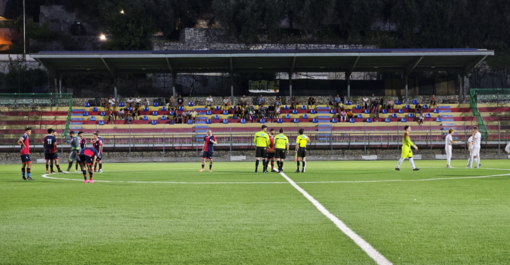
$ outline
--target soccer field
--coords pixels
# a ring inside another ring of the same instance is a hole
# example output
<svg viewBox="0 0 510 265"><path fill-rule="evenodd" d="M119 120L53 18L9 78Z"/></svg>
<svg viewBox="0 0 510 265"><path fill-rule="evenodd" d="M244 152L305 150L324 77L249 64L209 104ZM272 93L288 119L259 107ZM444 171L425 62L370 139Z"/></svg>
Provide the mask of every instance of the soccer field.
<svg viewBox="0 0 510 265"><path fill-rule="evenodd" d="M0 165L0 264L144 264L155 263L178 264L376 264L374 260L314 205L283 176L277 173L254 174L254 162L214 162L213 172L199 172L200 163L165 163L109 164L105 161L103 174L94 174L95 183L84 184L80 173L44 175L44 165L34 164L31 172L36 181L21 181L20 165ZM398 173L394 169L397 161L322 162L308 161L306 174L296 173L293 161L286 161L284 174L390 262L396 264L510 264L510 162L503 160L483 160L481 169L465 169L466 161L452 160L453 169L445 169L445 161L417 161L416 165L422 170L414 172L406 160Z"/></svg>

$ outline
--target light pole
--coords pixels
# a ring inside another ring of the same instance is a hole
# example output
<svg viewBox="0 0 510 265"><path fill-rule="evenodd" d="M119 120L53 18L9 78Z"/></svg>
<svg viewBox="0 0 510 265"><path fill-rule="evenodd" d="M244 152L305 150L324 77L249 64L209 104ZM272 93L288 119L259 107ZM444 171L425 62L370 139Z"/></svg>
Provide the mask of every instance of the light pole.
<svg viewBox="0 0 510 265"><path fill-rule="evenodd" d="M23 59L25 62L26 58L26 32L25 11L25 0L23 0L23 42L24 46Z"/></svg>

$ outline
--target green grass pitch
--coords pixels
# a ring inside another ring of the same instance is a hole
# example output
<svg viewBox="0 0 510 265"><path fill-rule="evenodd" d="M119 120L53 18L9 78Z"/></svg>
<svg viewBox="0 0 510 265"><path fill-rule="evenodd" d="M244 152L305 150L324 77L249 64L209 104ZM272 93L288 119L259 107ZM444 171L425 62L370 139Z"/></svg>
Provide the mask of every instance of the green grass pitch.
<svg viewBox="0 0 510 265"><path fill-rule="evenodd" d="M20 165L0 165L0 264L376 264L373 260L278 173L254 174L254 162L214 162L213 172L199 172L200 163L162 163L110 164L105 161L103 174L94 174L95 184L84 184L81 173L53 174L43 179L44 165L34 164L31 172L36 181L21 181ZM285 162L285 173L326 208L394 264L510 264L510 164L508 160L483 160L481 169L465 169L466 161L452 160L453 169L445 169L445 161L417 161L416 165L422 170L413 173L408 162L404 162L399 173L394 170L397 161L322 162L307 162L307 173L295 173L294 161Z"/></svg>

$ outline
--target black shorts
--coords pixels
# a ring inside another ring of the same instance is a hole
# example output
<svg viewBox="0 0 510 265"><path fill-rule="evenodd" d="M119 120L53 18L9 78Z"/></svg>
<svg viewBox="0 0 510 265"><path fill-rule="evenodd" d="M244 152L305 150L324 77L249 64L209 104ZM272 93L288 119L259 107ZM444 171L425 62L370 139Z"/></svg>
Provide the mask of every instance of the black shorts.
<svg viewBox="0 0 510 265"><path fill-rule="evenodd" d="M271 159L275 157L275 153L273 152L267 152L267 159Z"/></svg>
<svg viewBox="0 0 510 265"><path fill-rule="evenodd" d="M25 164L31 162L31 158L29 154L24 154L26 155L21 155L22 164Z"/></svg>
<svg viewBox="0 0 510 265"><path fill-rule="evenodd" d="M213 152L211 151L203 151L202 159L203 158L212 159L213 157Z"/></svg>
<svg viewBox="0 0 510 265"><path fill-rule="evenodd" d="M92 165L93 160L92 159L91 157L81 154L79 155L79 159L81 163L85 163L87 165Z"/></svg>
<svg viewBox="0 0 510 265"><path fill-rule="evenodd" d="M306 157L306 148L300 147L298 149L298 157L304 157L302 158Z"/></svg>
<svg viewBox="0 0 510 265"><path fill-rule="evenodd" d="M48 160L58 159L58 153L44 153L45 159Z"/></svg>
<svg viewBox="0 0 510 265"><path fill-rule="evenodd" d="M102 161L102 155L104 154L98 153L98 155L96 159L97 162Z"/></svg>
<svg viewBox="0 0 510 265"><path fill-rule="evenodd" d="M286 150L284 149L275 149L275 157L278 159L285 159L286 157Z"/></svg>
<svg viewBox="0 0 510 265"><path fill-rule="evenodd" d="M266 155L267 151L266 147L256 147L256 158L266 158L267 154Z"/></svg>

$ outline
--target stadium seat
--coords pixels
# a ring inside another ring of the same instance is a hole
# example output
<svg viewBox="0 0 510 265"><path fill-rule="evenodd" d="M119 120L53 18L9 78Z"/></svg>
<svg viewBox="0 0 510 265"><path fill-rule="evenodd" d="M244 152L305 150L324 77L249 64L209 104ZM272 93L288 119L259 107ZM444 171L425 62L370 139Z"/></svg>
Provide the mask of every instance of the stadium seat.
<svg viewBox="0 0 510 265"><path fill-rule="evenodd" d="M361 108L360 105L356 105L355 109L358 110L362 109Z"/></svg>
<svg viewBox="0 0 510 265"><path fill-rule="evenodd" d="M88 107L86 108L90 107L90 103L86 102L88 103L85 103L85 107Z"/></svg>
<svg viewBox="0 0 510 265"><path fill-rule="evenodd" d="M241 119L240 122L241 124L245 124L246 122L246 120L245 119Z"/></svg>
<svg viewBox="0 0 510 265"><path fill-rule="evenodd" d="M96 117L94 116L93 115L90 119L90 121L96 121Z"/></svg>
<svg viewBox="0 0 510 265"><path fill-rule="evenodd" d="M174 111L170 111L169 114L169 115L173 115L174 113Z"/></svg>
<svg viewBox="0 0 510 265"><path fill-rule="evenodd" d="M296 109L295 108L292 112L292 114L298 114L298 113Z"/></svg>
<svg viewBox="0 0 510 265"><path fill-rule="evenodd" d="M206 113L208 115L212 115L212 113L209 109Z"/></svg>
<svg viewBox="0 0 510 265"><path fill-rule="evenodd" d="M431 117L430 113L427 113L425 117L427 118L431 118Z"/></svg>
<svg viewBox="0 0 510 265"><path fill-rule="evenodd" d="M414 115L411 113L409 113L408 116L408 118L414 118Z"/></svg>
<svg viewBox="0 0 510 265"><path fill-rule="evenodd" d="M401 122L404 122L405 124L406 120L405 118L401 118Z"/></svg>
<svg viewBox="0 0 510 265"><path fill-rule="evenodd" d="M133 111L133 108L132 107L128 107L129 112L130 111Z"/></svg>
<svg viewBox="0 0 510 265"><path fill-rule="evenodd" d="M389 118L386 118L385 121L386 123L390 123L391 122Z"/></svg>
<svg viewBox="0 0 510 265"><path fill-rule="evenodd" d="M295 118L294 121L294 123L299 123L299 119Z"/></svg>
<svg viewBox="0 0 510 265"><path fill-rule="evenodd" d="M179 106L178 111L184 111L184 108L181 106Z"/></svg>
<svg viewBox="0 0 510 265"><path fill-rule="evenodd" d="M388 114L387 109L383 109L382 112L383 114L387 114L387 112Z"/></svg>
<svg viewBox="0 0 510 265"><path fill-rule="evenodd" d="M89 116L89 113L88 112L84 112L83 115L84 116Z"/></svg>
<svg viewBox="0 0 510 265"><path fill-rule="evenodd" d="M125 107L125 104L122 102L120 102L119 105L119 107Z"/></svg>
<svg viewBox="0 0 510 265"><path fill-rule="evenodd" d="M189 102L188 106L193 107L194 106L193 102Z"/></svg>
<svg viewBox="0 0 510 265"><path fill-rule="evenodd" d="M316 114L316 112L313 108L311 111L311 114Z"/></svg>
<svg viewBox="0 0 510 265"><path fill-rule="evenodd" d="M436 122L441 122L441 118L439 117L437 117L436 120Z"/></svg>
<svg viewBox="0 0 510 265"><path fill-rule="evenodd" d="M152 115L155 116L159 115L158 114L158 112L157 111L153 111Z"/></svg>
<svg viewBox="0 0 510 265"><path fill-rule="evenodd" d="M439 111L436 107L436 110L435 108L433 112L435 113L439 113Z"/></svg>
<svg viewBox="0 0 510 265"><path fill-rule="evenodd" d="M417 105L417 100L413 100L412 103L413 105Z"/></svg>
<svg viewBox="0 0 510 265"><path fill-rule="evenodd" d="M304 114L303 117L303 119L308 119L308 115L306 114Z"/></svg>
<svg viewBox="0 0 510 265"><path fill-rule="evenodd" d="M149 109L146 105L146 107L144 107L144 111L149 111Z"/></svg>
<svg viewBox="0 0 510 265"><path fill-rule="evenodd" d="M393 113L392 116L392 118L397 118L397 114Z"/></svg>
<svg viewBox="0 0 510 265"><path fill-rule="evenodd" d="M162 111L167 111L167 109L164 105L162 108Z"/></svg>
<svg viewBox="0 0 510 265"><path fill-rule="evenodd" d="M330 112L332 114L336 114L336 111L333 109L331 109Z"/></svg>
<svg viewBox="0 0 510 265"><path fill-rule="evenodd" d="M161 118L161 120L166 120L166 116L164 114Z"/></svg>
<svg viewBox="0 0 510 265"><path fill-rule="evenodd" d="M405 108L407 109L411 109L410 105L406 105Z"/></svg>
<svg viewBox="0 0 510 265"><path fill-rule="evenodd" d="M369 114L370 113L368 109L365 109L364 113L367 114Z"/></svg>
<svg viewBox="0 0 510 265"><path fill-rule="evenodd" d="M105 116L106 115L104 111L100 113L101 116Z"/></svg>
<svg viewBox="0 0 510 265"><path fill-rule="evenodd" d="M157 125L157 124L156 120L152 120L151 123L153 125Z"/></svg>
<svg viewBox="0 0 510 265"><path fill-rule="evenodd" d="M228 115L228 111L226 110L224 110L223 113L223 115Z"/></svg>
<svg viewBox="0 0 510 265"><path fill-rule="evenodd" d="M155 107L159 107L159 103L158 102L154 102L153 105Z"/></svg>
<svg viewBox="0 0 510 265"><path fill-rule="evenodd" d="M174 120L172 118L169 123L170 124L172 125L175 124Z"/></svg>
<svg viewBox="0 0 510 265"><path fill-rule="evenodd" d="M288 114L286 114L285 117L285 119L290 119L290 115Z"/></svg>
<svg viewBox="0 0 510 265"><path fill-rule="evenodd" d="M147 116L143 116L142 120L143 119L145 121L149 120L148 119L148 117Z"/></svg>
<svg viewBox="0 0 510 265"><path fill-rule="evenodd" d="M428 109L428 105L425 104L425 106L424 104L422 108L424 109Z"/></svg>
<svg viewBox="0 0 510 265"><path fill-rule="evenodd" d="M403 114L404 113L403 109L399 109L398 112L399 114Z"/></svg>
<svg viewBox="0 0 510 265"><path fill-rule="evenodd" d="M93 107L92 111L95 112L99 111L98 110L98 108L97 107Z"/></svg>
<svg viewBox="0 0 510 265"><path fill-rule="evenodd" d="M371 118L367 118L366 122L369 123L373 122L372 121L372 119Z"/></svg>
<svg viewBox="0 0 510 265"><path fill-rule="evenodd" d="M219 120L220 119L218 115L215 115L214 118L215 120Z"/></svg>
<svg viewBox="0 0 510 265"><path fill-rule="evenodd" d="M402 104L400 100L397 100L396 103L396 105L401 105Z"/></svg>
<svg viewBox="0 0 510 265"><path fill-rule="evenodd" d="M289 108L286 104L284 107L284 110L289 110Z"/></svg>
<svg viewBox="0 0 510 265"><path fill-rule="evenodd" d="M236 110L236 106L232 106L232 111L235 111Z"/></svg>
<svg viewBox="0 0 510 265"><path fill-rule="evenodd" d="M304 105L302 105L301 108L301 110L306 110L306 106Z"/></svg>
<svg viewBox="0 0 510 265"><path fill-rule="evenodd" d="M315 118L313 118L312 122L313 120L313 123L318 123L318 120Z"/></svg>
<svg viewBox="0 0 510 265"><path fill-rule="evenodd" d="M278 119L277 122L278 123L283 123L282 119Z"/></svg>
<svg viewBox="0 0 510 265"><path fill-rule="evenodd" d="M215 109L215 111L220 111L220 107L218 106L216 106Z"/></svg>
<svg viewBox="0 0 510 265"><path fill-rule="evenodd" d="M102 119L100 122L99 120L99 125L104 125L104 121Z"/></svg>
<svg viewBox="0 0 510 265"><path fill-rule="evenodd" d="M347 100L345 105L351 105L351 102L348 100Z"/></svg>
<svg viewBox="0 0 510 265"><path fill-rule="evenodd" d="M264 122L265 124L265 119L262 118L262 120L261 118L259 122L263 124Z"/></svg>
<svg viewBox="0 0 510 265"><path fill-rule="evenodd" d="M228 124L228 119L224 119L223 122L223 124Z"/></svg>
<svg viewBox="0 0 510 265"><path fill-rule="evenodd" d="M362 115L363 114L358 114L357 118L361 119L362 117L363 119Z"/></svg>
<svg viewBox="0 0 510 265"><path fill-rule="evenodd" d="M350 118L350 123L355 123L355 122L354 118Z"/></svg>
<svg viewBox="0 0 510 265"><path fill-rule="evenodd" d="M190 118L187 123L187 124L191 124L189 125L193 124L193 122Z"/></svg>
<svg viewBox="0 0 510 265"><path fill-rule="evenodd" d="M212 124L212 123L211 119L207 119L206 123L208 124Z"/></svg>
<svg viewBox="0 0 510 265"><path fill-rule="evenodd" d="M337 123L337 119L335 118L333 118L331 122L333 123Z"/></svg>

